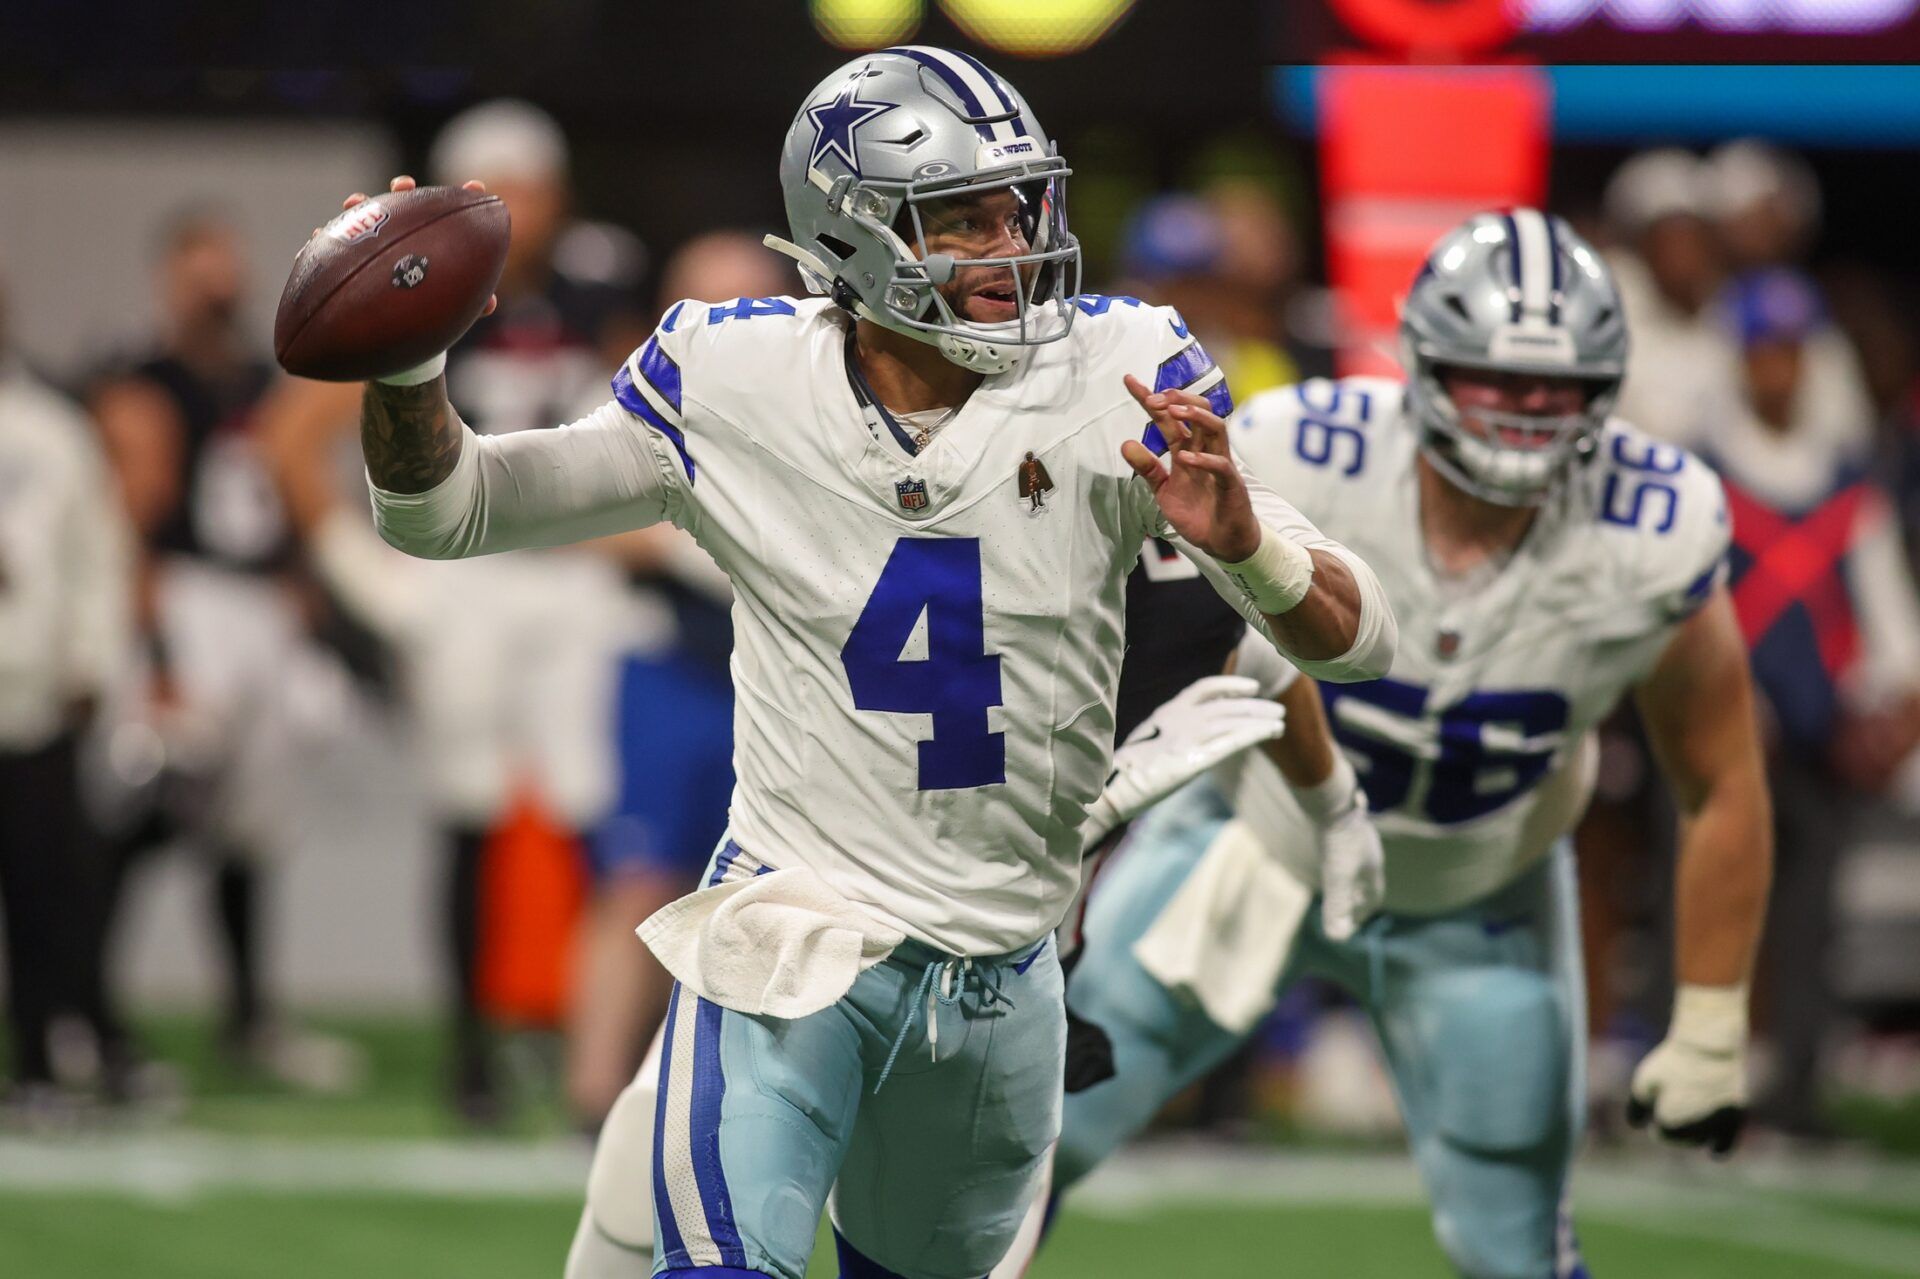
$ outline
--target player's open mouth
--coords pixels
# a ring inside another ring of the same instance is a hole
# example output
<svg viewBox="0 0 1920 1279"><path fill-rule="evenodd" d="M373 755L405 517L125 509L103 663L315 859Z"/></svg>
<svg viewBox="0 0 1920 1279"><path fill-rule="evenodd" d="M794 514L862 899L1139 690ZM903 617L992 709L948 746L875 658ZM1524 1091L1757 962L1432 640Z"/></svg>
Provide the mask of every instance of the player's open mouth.
<svg viewBox="0 0 1920 1279"><path fill-rule="evenodd" d="M990 323L1007 321L1017 318L1018 306L1014 291L1010 285L978 289L969 295L967 309L970 318L980 322Z"/></svg>
<svg viewBox="0 0 1920 1279"><path fill-rule="evenodd" d="M1497 438L1503 446L1520 450L1533 451L1546 448L1553 444L1558 437L1557 433L1552 431L1537 431L1518 427L1502 426L1497 429Z"/></svg>
<svg viewBox="0 0 1920 1279"><path fill-rule="evenodd" d="M1544 450L1554 445L1562 437L1558 428L1533 428L1502 421L1492 421L1471 411L1464 415L1464 422L1473 434L1511 450L1528 452Z"/></svg>

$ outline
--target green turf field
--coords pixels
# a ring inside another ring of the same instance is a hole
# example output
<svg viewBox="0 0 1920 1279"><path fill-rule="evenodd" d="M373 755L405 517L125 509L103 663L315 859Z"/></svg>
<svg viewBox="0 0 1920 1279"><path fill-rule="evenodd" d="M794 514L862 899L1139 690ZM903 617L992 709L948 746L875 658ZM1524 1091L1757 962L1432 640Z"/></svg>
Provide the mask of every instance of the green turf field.
<svg viewBox="0 0 1920 1279"><path fill-rule="evenodd" d="M397 1279L556 1279L577 1211L571 1202L550 1200L472 1200L326 1193L295 1196L222 1193L172 1205L96 1195L0 1195L0 1237L6 1273L45 1279L338 1279L342 1276L393 1276ZM1337 1276L1348 1279L1448 1279L1417 1208L1280 1206L1149 1210L1124 1216L1069 1214L1034 1272L1035 1279L1122 1279L1126 1276ZM1920 1274L1920 1208L1880 1243L1909 1248L1904 1259L1890 1250L1883 1265L1725 1238L1691 1239L1621 1221L1588 1221L1582 1233L1594 1274L1642 1279L1869 1279ZM831 1277L836 1271L823 1250L811 1273Z"/></svg>
<svg viewBox="0 0 1920 1279"><path fill-rule="evenodd" d="M164 1021L149 1028L149 1042L180 1069L193 1098L165 1122L106 1122L33 1138L0 1130L0 1279L556 1279L577 1215L588 1147L566 1134L541 1078L538 1047L521 1061L526 1103L505 1131L483 1139L461 1134L439 1105L434 1037L417 1022L333 1022L368 1053L367 1082L351 1096L317 1099L230 1075L217 1062L202 1024ZM1416 1175L1393 1149L1215 1148L1174 1141L1147 1147L1106 1169L1081 1191L1035 1271L1035 1279L1297 1276L1319 1279L1449 1279L1428 1231ZM1761 1148L1729 1166L1658 1157L1637 1142L1624 1150L1598 1151L1584 1163L1577 1191L1581 1239L1597 1279L1855 1279L1920 1275L1920 1162L1859 1150L1820 1158ZM812 1273L836 1274L823 1254Z"/></svg>

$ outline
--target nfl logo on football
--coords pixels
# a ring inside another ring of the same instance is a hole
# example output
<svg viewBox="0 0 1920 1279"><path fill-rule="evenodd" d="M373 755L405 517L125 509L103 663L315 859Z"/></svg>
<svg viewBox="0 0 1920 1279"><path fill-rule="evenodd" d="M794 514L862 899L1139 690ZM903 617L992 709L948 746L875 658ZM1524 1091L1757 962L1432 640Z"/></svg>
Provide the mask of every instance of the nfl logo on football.
<svg viewBox="0 0 1920 1279"><path fill-rule="evenodd" d="M928 504L926 481L910 478L895 482L899 503L902 509L908 511L917 511L924 510Z"/></svg>
<svg viewBox="0 0 1920 1279"><path fill-rule="evenodd" d="M369 200L335 217L327 226L326 231L333 238L343 244L351 244L369 235L377 234L390 216L390 212L377 201Z"/></svg>

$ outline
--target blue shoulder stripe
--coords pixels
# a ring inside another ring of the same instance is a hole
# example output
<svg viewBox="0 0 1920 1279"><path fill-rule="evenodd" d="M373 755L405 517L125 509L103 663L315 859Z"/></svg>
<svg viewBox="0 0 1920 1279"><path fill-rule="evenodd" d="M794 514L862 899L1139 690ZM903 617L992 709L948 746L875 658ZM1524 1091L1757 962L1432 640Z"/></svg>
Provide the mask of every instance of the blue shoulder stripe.
<svg viewBox="0 0 1920 1279"><path fill-rule="evenodd" d="M1208 401L1213 412L1223 419L1230 417L1234 410L1234 402L1226 382L1224 378L1203 394Z"/></svg>
<svg viewBox="0 0 1920 1279"><path fill-rule="evenodd" d="M1160 364L1153 389L1157 391L1189 387L1214 372L1217 366L1201 345L1197 341ZM1222 376L1210 389L1199 393L1208 403L1211 410L1223 419L1231 415L1234 405L1226 380ZM1150 423L1142 436L1142 443L1157 455L1164 455L1169 445L1158 427Z"/></svg>
<svg viewBox="0 0 1920 1279"><path fill-rule="evenodd" d="M661 349L656 335L650 337L640 350L636 363L642 375L658 394L677 412L682 411L682 380L680 367Z"/></svg>
<svg viewBox="0 0 1920 1279"><path fill-rule="evenodd" d="M1215 367L1210 356L1198 342L1194 342L1172 357L1162 362L1158 369L1153 390L1160 391L1175 388L1184 388L1199 380Z"/></svg>
<svg viewBox="0 0 1920 1279"><path fill-rule="evenodd" d="M644 394L635 385L629 368L623 365L611 382L615 398L624 408L633 413L667 438L677 451L684 465L689 485L695 483L695 466L688 451L683 432L670 423L649 403Z"/></svg>

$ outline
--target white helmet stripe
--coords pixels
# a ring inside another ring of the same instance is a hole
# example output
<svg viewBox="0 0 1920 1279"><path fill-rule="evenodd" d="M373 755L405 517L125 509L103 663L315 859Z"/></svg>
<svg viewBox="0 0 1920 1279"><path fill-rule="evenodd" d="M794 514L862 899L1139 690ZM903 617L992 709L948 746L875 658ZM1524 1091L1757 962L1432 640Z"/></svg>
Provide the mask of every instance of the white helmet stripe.
<svg viewBox="0 0 1920 1279"><path fill-rule="evenodd" d="M1516 270L1521 296L1521 318L1523 323L1548 321L1552 301L1552 279L1555 267L1553 238L1544 216L1534 208L1517 208L1510 214L1508 220L1516 241Z"/></svg>
<svg viewBox="0 0 1920 1279"><path fill-rule="evenodd" d="M995 82L979 68L979 64L946 49L932 46L907 46L921 61L938 63L938 68L948 73L945 78L964 87L977 102L981 115L994 115L1015 110L1013 105ZM1019 135L1012 120L999 120L987 127L992 135L986 140L996 142L1012 141Z"/></svg>

